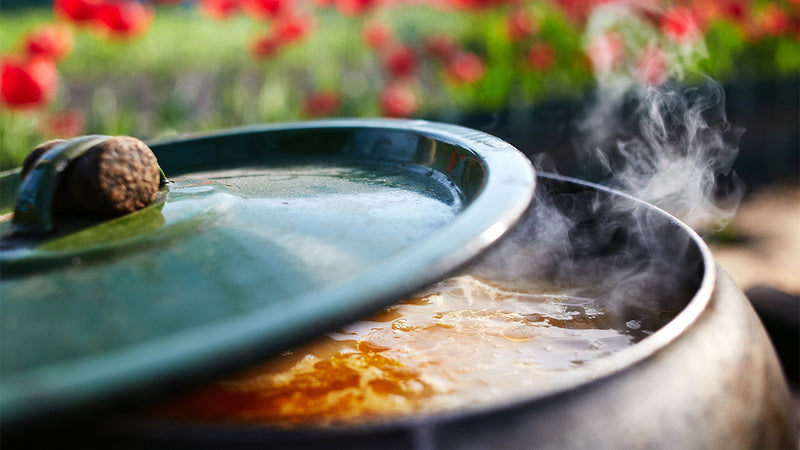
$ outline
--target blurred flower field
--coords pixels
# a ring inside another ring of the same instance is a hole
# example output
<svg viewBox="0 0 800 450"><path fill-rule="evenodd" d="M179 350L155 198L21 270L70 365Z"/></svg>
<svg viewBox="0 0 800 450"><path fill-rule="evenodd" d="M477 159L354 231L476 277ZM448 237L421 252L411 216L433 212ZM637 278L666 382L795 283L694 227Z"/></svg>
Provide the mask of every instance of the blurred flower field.
<svg viewBox="0 0 800 450"><path fill-rule="evenodd" d="M147 139L256 123L286 121L320 117L416 117L455 121L463 114L579 97L599 84L630 83L657 85L673 78L685 83L706 75L721 82L800 77L800 2L796 0L769 1L747 0L612 1L602 0L221 0L139 2L134 0L56 0L51 7L2 10L0 29L0 170L16 167L37 142L81 134L127 134Z"/></svg>

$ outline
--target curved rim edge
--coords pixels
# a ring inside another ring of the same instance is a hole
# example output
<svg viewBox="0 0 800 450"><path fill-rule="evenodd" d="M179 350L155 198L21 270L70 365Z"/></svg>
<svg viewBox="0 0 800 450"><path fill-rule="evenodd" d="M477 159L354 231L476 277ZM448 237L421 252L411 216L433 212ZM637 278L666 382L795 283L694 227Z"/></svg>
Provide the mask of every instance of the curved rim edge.
<svg viewBox="0 0 800 450"><path fill-rule="evenodd" d="M589 368L593 369L589 378L586 371L579 371L563 377L552 388L520 398L487 406L459 412L447 412L429 415L428 420L441 423L457 421L467 416L474 417L495 413L499 410L508 409L531 404L561 395L568 391L591 385L631 369L657 355L691 329L697 323L712 301L717 277L716 263L710 249L700 236L690 227L672 215L660 208L626 193L594 183L553 173L538 172L536 177L583 185L614 196L621 197L646 207L663 215L666 220L686 233L702 255L703 275L697 290L687 304L675 317L649 336L634 345L602 358ZM425 419L411 418L406 424L422 425Z"/></svg>

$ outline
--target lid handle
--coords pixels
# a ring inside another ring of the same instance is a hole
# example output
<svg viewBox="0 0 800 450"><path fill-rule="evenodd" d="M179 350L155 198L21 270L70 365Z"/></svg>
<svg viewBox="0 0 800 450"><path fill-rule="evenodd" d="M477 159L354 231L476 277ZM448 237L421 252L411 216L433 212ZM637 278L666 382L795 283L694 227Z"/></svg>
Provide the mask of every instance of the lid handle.
<svg viewBox="0 0 800 450"><path fill-rule="evenodd" d="M56 189L63 174L70 162L79 157L91 148L112 137L104 135L89 135L71 139L58 144L44 153L34 164L27 176L21 182L18 193L14 214L13 228L15 233L30 234L46 234L54 230L52 219L51 208Z"/></svg>

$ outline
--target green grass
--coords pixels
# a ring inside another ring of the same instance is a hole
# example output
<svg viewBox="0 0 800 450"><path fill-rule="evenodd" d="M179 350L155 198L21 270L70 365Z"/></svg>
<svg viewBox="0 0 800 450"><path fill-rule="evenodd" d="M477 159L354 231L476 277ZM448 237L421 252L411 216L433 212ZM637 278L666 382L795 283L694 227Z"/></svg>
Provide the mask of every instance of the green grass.
<svg viewBox="0 0 800 450"><path fill-rule="evenodd" d="M345 18L327 9L317 14L317 29L304 44L291 45L275 57L264 61L255 60L249 53L250 44L258 34L267 31L269 26L240 15L222 23L206 18L193 9L160 8L148 33L130 42L117 42L99 39L89 30L77 29L74 35L74 51L59 67L61 83L58 99L48 108L52 111L74 108L85 112L87 133L130 134L144 139L263 122L287 121L305 118L301 103L306 93L319 89L335 89L343 94L342 116L375 116L379 114L378 94L386 82L380 70L380 59L362 43L360 19ZM474 18L419 7L405 10L402 15L390 10L381 11L375 18L389 23L403 41L421 46L422 37L436 32L459 37L468 45L483 48L498 43L497 24L485 33ZM490 61L492 67L502 67L474 87L450 87L436 76L422 75L413 83L424 103L421 115L450 108L469 108L480 103L493 108L503 103L508 95L508 78L499 82L491 76L514 65L504 59L514 55L503 55ZM11 113L3 110L0 114L0 170L16 166L30 149L48 136L42 131L46 113ZM0 41L3 53L13 52L23 36L37 25L54 20L50 11L33 9L3 14ZM439 70L433 62L427 61L427 72Z"/></svg>
<svg viewBox="0 0 800 450"><path fill-rule="evenodd" d="M101 39L89 29L74 29L74 53L59 66L64 76L123 76L133 71L143 71L149 74L168 76L178 67L190 70L237 64L241 62L248 38L261 28L258 23L241 16L222 22L214 21L199 14L193 9L165 8L159 10L151 27L145 35L130 41L117 41ZM0 48L3 54L13 52L25 34L39 25L56 20L49 10L31 9L18 12L5 12L0 19Z"/></svg>
<svg viewBox="0 0 800 450"><path fill-rule="evenodd" d="M248 50L254 37L270 27L242 15L221 23L204 17L193 8L159 7L153 24L145 35L126 43L99 39L91 31L79 29L75 32L74 52L59 65L60 83L58 98L43 111L18 113L0 109L0 171L17 166L34 145L53 136L45 130L49 115L68 109L77 109L86 116L86 133L126 134L145 139L258 123L304 119L303 98L310 91L330 88L343 94L339 116L369 117L379 115L378 95L387 82L380 68L380 57L369 50L361 40L361 19L345 18L328 9L317 14L317 30L303 44L295 44L264 62L251 57ZM490 11L477 14L446 12L416 5L402 10L383 8L372 18L389 23L403 42L422 48L423 37L440 33L456 38L463 47L484 56L488 69L483 79L470 86L453 85L441 74L441 64L428 58L412 84L423 104L417 114L422 117L456 117L460 112L478 110L489 111L580 95L594 82L583 54L581 32L551 5L537 2L527 5L542 21L537 39L551 43L557 50L555 67L543 73L530 70L525 64L528 44L509 43L503 29L504 11ZM800 73L800 43L795 39L769 39L753 44L747 43L733 25L721 23L711 28L706 39L710 57L701 63L702 71L723 81L744 77L795 76ZM38 25L55 20L49 8L4 11L0 17L0 54L14 53L24 35Z"/></svg>
<svg viewBox="0 0 800 450"><path fill-rule="evenodd" d="M288 95L296 84L311 85L310 72L301 68L312 63L306 51L291 47L274 60L267 62L254 60L248 53L251 40L267 26L241 16L221 23L202 16L192 9L165 8L159 10L148 33L128 43L98 39L91 31L79 29L74 33L74 49L69 58L59 64L60 86L58 98L48 109L53 112L73 107L84 112L87 122L86 133L129 134L149 138L184 132L197 131L269 120L291 120L300 117L300 98L296 95ZM42 130L48 112L11 112L0 110L0 170L18 165L30 149L46 137ZM3 54L14 53L24 35L36 26L54 20L50 11L33 9L3 14L0 24L0 45ZM336 64L331 60L343 55L344 38L328 39L328 45L339 46L327 55L323 54L313 57L313 64L331 69L319 71L320 77L335 77ZM292 67L292 78L282 69Z"/></svg>

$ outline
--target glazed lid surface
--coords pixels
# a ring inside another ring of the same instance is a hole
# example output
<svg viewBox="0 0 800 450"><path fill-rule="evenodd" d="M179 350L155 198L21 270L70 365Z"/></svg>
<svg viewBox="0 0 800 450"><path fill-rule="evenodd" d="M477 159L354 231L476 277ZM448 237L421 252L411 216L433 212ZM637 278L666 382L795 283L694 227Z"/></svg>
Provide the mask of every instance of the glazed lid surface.
<svg viewBox="0 0 800 450"><path fill-rule="evenodd" d="M4 424L64 410L188 375L201 379L202 373L249 363L395 302L463 266L512 227L531 203L535 181L533 169L523 154L497 138L462 127L421 121L345 119L249 127L149 144L170 181L153 205L135 213L101 223L81 224L43 240L4 246L0 252L0 360L0 417ZM19 182L16 172L1 175L4 214L14 206L7 192ZM12 222L6 213L0 227L7 241Z"/></svg>

